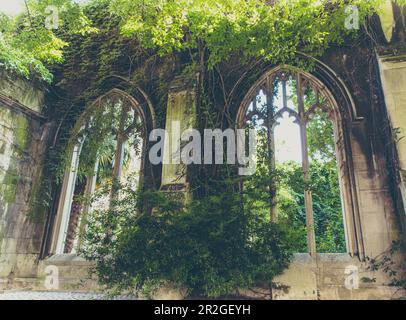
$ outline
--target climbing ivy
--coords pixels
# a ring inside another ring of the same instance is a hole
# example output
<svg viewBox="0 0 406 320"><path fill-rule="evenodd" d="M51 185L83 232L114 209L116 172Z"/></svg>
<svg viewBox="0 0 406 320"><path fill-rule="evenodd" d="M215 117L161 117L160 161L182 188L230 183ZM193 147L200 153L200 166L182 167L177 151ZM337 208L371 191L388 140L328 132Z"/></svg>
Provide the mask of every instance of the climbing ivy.
<svg viewBox="0 0 406 320"><path fill-rule="evenodd" d="M26 3L26 11L15 17L10 17L0 12L0 65L7 70L12 71L27 78L34 74L39 76L49 84L53 78L48 66L55 63L59 63L63 61L63 49L70 45L63 38L63 33L76 34L83 34L96 31L96 29L91 28L89 19L83 14L83 10L80 5L70 0L28 0ZM56 20L54 21L46 22L51 18ZM57 14L54 18L51 14Z"/></svg>
<svg viewBox="0 0 406 320"><path fill-rule="evenodd" d="M125 185L121 190L121 196L113 204L113 209L92 211L88 219L88 228L85 236L84 255L89 259L97 262L95 271L100 282L112 293L127 293L152 295L161 286L169 286L186 289L186 296L215 298L238 294L238 290L260 286L271 288L274 278L289 266L291 255L291 244L287 232L277 224L270 223L266 215L261 215L251 207L240 210L246 196L234 191L235 184L223 183L223 192L200 200L196 199L186 205L178 200L161 192L139 193ZM152 213L136 210L140 201L147 201L154 209Z"/></svg>
<svg viewBox="0 0 406 320"><path fill-rule="evenodd" d="M361 21L369 14L373 13L379 6L381 2L376 0L350 1L335 0L331 1L321 1L305 0L289 1L285 0L275 1L270 6L268 1L258 0L219 0L143 1L113 0L110 7L112 12L122 17L122 35L130 37L136 37L144 47L157 49L160 54L164 55L176 51L191 49L198 49L201 54L207 53L210 66L228 58L232 54L238 52L244 57L262 57L274 63L292 61L299 50L312 56L320 56L331 43L342 43L347 35L355 30L346 29L345 19L349 16L345 12L348 5L358 6Z"/></svg>
<svg viewBox="0 0 406 320"><path fill-rule="evenodd" d="M356 31L346 28L345 21L352 12L347 10L348 6L357 6L361 24L366 16L377 12L386 0L325 0L321 1L307 0L280 0L271 2L263 0L125 0L93 0L82 6L71 0L28 0L27 11L14 19L0 14L0 60L5 68L28 77L33 71L50 83L52 76L46 65L62 62L64 49L69 45L65 38L70 34L82 34L96 31L91 25L91 21L84 13L85 9L100 5L108 6L111 15L119 18L122 36L137 40L143 48L156 50L162 56L178 51L192 50L198 63L202 62L207 54L209 67L228 59L232 54L240 53L242 58L261 57L273 63L293 62L299 51L311 56L320 56L332 43L340 44ZM60 13L57 17L58 29L47 28L45 22L50 16L49 8L52 4ZM395 0L400 5L406 4L406 0Z"/></svg>

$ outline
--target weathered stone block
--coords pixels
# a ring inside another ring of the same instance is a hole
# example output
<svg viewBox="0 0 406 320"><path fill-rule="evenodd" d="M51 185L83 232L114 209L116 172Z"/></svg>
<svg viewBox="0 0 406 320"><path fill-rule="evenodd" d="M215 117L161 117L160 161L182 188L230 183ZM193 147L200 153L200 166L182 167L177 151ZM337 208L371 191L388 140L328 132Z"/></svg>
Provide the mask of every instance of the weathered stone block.
<svg viewBox="0 0 406 320"><path fill-rule="evenodd" d="M42 110L44 95L43 91L38 88L34 87L33 83L29 83L29 82L14 76L10 76L3 72L0 72L0 94L1 94L7 97L12 97L16 101L28 108L36 112L40 113Z"/></svg>

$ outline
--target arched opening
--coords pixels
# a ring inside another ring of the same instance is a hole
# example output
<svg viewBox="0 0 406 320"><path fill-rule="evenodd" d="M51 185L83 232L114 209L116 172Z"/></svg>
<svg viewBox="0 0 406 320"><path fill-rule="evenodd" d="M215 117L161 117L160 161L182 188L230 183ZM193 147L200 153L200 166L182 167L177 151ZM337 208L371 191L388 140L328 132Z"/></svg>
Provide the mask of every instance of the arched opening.
<svg viewBox="0 0 406 320"><path fill-rule="evenodd" d="M335 98L326 85L313 75L291 67L280 66L264 74L247 93L238 111L236 124L240 128L256 128L258 136L258 164L256 174L243 184L246 190L264 191L258 198L257 204L260 211L267 211L271 220L285 222L293 231L297 240L294 249L298 252L307 252L313 255L317 253L338 253L347 252L353 255L359 253L358 248L356 229L355 207L352 195L354 186L349 174L350 168L343 126L343 116Z"/></svg>
<svg viewBox="0 0 406 320"><path fill-rule="evenodd" d="M141 105L127 93L117 89L113 90L97 99L92 105L87 108L75 125L67 149L67 164L62 183L62 187L53 228L51 248L51 254L65 254L76 253L80 250L82 243L82 237L86 230L88 223L87 217L92 210L100 210L107 209L113 205L115 198L120 196L120 187L125 186L130 187L134 190L140 188L143 182L146 148L147 121L145 112Z"/></svg>

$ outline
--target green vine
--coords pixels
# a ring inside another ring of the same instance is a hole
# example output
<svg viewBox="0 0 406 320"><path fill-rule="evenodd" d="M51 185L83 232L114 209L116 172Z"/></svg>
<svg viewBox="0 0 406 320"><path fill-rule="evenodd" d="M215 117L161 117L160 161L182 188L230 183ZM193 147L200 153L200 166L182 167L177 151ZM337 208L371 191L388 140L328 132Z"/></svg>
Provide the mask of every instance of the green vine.
<svg viewBox="0 0 406 320"><path fill-rule="evenodd" d="M63 50L71 44L68 39L70 35L98 32L86 13L100 6L108 7L113 19L118 19L121 27L121 35L138 41L144 49L155 49L160 56L167 56L174 52L189 51L195 56L195 60L199 64L208 56L207 62L212 67L222 61L227 61L234 53L239 53L242 58L262 57L273 63L295 62L297 52L302 52L312 57L321 56L331 44L343 44L349 36L357 33L353 30L347 30L345 22L349 15L347 10L348 6L356 6L359 11L359 17L361 24L368 15L378 12L386 0L298 0L294 1L282 0L274 1L270 4L264 0L175 0L112 0L94 0L83 6L69 0L31 0L26 3L29 10L13 19L0 14L0 60L5 68L27 77L33 72L38 74L48 82L52 82L52 75L47 68L47 64L60 63L63 59ZM57 17L58 27L55 31L45 25L45 21L50 18L49 5L57 8L59 14ZM406 0L396 0L397 5L406 5Z"/></svg>

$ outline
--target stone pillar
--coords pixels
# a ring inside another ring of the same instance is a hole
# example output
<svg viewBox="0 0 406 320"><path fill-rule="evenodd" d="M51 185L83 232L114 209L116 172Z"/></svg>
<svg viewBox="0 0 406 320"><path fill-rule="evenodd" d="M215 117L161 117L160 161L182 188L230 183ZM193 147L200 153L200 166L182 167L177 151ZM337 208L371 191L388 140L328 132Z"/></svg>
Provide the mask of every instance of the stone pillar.
<svg viewBox="0 0 406 320"><path fill-rule="evenodd" d="M36 270L43 232L44 220L37 216L33 209L33 201L38 189L42 172L42 165L49 135L49 127L41 113L44 95L42 90L33 83L5 73L0 73L0 289L18 285L18 281L36 277Z"/></svg>
<svg viewBox="0 0 406 320"><path fill-rule="evenodd" d="M406 32L405 28L406 18L406 7L393 4L393 2L388 1L379 14L382 29L388 45L382 44L377 48L378 60L380 70L380 74L388 115L393 129L394 137L396 142L399 159L400 180L399 187L403 202L403 207L406 208ZM406 227L406 212L402 212L400 218Z"/></svg>
<svg viewBox="0 0 406 320"><path fill-rule="evenodd" d="M388 56L380 57L379 62L381 77L388 114L396 136L398 151L401 177L403 182L400 186L402 193L404 203L406 206L406 54L405 56L391 57Z"/></svg>
<svg viewBox="0 0 406 320"><path fill-rule="evenodd" d="M395 19L393 11L393 5L391 1L385 1L385 2L382 6L379 16L381 23L382 30L386 39L387 42L390 43L392 39L393 33L394 27L395 29Z"/></svg>
<svg viewBox="0 0 406 320"><path fill-rule="evenodd" d="M177 77L172 83L169 92L166 119L166 128L167 136L164 145L164 162L162 170L162 185L161 189L165 191L176 192L188 192L188 181L187 166L181 163L180 155L182 150L179 147L185 144L181 142L181 136L184 131L188 129L192 129L197 127L197 113L196 106L198 75L191 77Z"/></svg>

